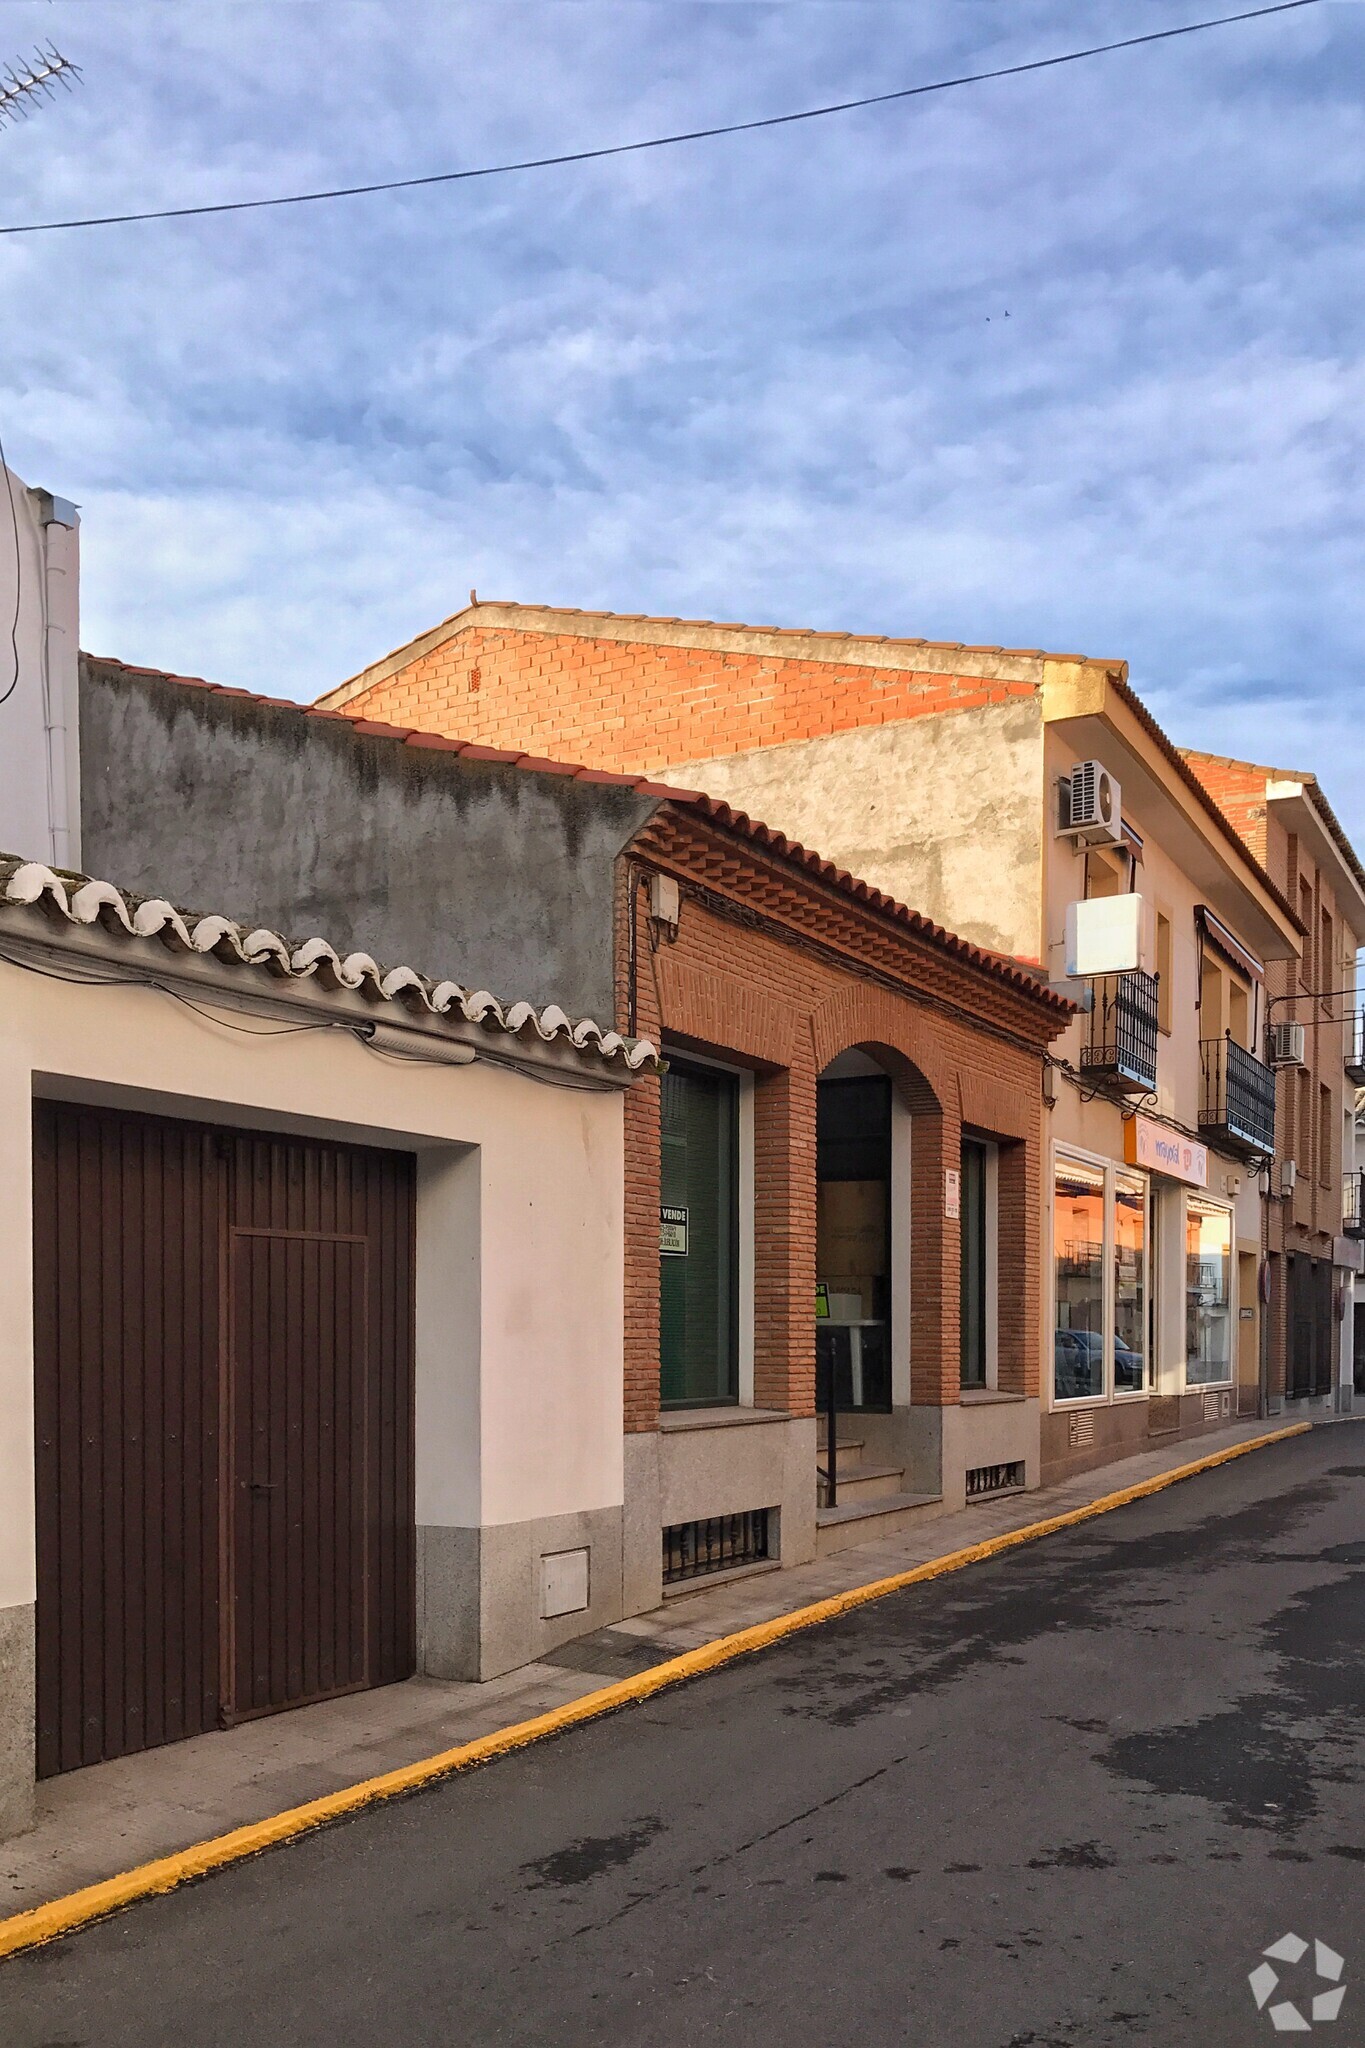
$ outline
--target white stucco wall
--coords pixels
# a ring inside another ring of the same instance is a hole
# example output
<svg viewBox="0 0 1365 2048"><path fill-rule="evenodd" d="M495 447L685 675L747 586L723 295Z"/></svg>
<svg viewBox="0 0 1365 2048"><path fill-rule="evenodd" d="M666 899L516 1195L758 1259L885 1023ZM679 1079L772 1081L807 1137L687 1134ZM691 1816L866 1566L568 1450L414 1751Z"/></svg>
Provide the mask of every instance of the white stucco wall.
<svg viewBox="0 0 1365 2048"><path fill-rule="evenodd" d="M894 897L976 943L1028 959L1040 958L1042 719L1037 701L1021 701L899 720L713 759L672 763L660 772L666 780L702 790L772 825Z"/></svg>
<svg viewBox="0 0 1365 2048"><path fill-rule="evenodd" d="M67 868L79 864L78 713L79 591L79 528L44 522L45 501L11 472L0 471L0 699L0 836L0 851Z"/></svg>
<svg viewBox="0 0 1365 2048"><path fill-rule="evenodd" d="M250 1127L295 1129L351 1142L398 1144L418 1152L417 1521L467 1528L617 1507L622 1503L623 1123L621 1094L573 1091L488 1067L407 1066L377 1058L345 1032L247 1036L200 1017L154 989L72 986L0 961L0 1178L5 1226L0 1233L0 1609L34 1599L31 1126L35 1091Z"/></svg>

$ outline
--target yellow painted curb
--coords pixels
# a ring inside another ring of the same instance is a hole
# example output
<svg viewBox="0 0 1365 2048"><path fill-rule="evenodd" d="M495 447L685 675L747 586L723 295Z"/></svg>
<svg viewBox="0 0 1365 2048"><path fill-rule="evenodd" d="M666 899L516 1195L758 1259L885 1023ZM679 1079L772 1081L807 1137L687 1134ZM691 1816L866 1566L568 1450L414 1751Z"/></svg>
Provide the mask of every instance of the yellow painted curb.
<svg viewBox="0 0 1365 2048"><path fill-rule="evenodd" d="M1302 1422L1249 1440L1102 1497L1090 1503L950 1553L910 1569L856 1587L718 1639L546 1713L236 1829L0 1921L0 1957L43 1944L144 1898L153 1896L379 1802L504 1755L707 1672L783 1638L915 1584L925 1582L1103 1514L1265 1446L1305 1433L1312 1425Z"/></svg>

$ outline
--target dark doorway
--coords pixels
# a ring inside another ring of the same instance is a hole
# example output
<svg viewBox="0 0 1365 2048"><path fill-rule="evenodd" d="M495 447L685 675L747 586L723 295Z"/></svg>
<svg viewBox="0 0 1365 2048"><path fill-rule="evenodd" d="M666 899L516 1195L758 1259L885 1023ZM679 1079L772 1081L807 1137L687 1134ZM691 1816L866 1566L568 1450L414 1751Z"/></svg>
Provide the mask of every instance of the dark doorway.
<svg viewBox="0 0 1365 2048"><path fill-rule="evenodd" d="M38 1770L44 1776L179 1739L255 1713L409 1675L415 1663L412 1446L414 1170L410 1156L55 1103L35 1105L35 1394L38 1576Z"/></svg>
<svg viewBox="0 0 1365 2048"><path fill-rule="evenodd" d="M985 1142L964 1135L961 1144L960 1227L960 1384L965 1389L984 1389L988 1382L987 1218L988 1203L988 1151Z"/></svg>
<svg viewBox="0 0 1365 2048"><path fill-rule="evenodd" d="M1290 1398L1308 1398L1330 1393L1332 1383L1332 1264L1297 1253L1288 1254L1288 1329L1287 1392Z"/></svg>
<svg viewBox="0 0 1365 2048"><path fill-rule="evenodd" d="M819 1080L817 1091L817 1398L821 1414L828 1411L831 1375L836 1403L840 1411L890 1411L892 1404L890 1336L891 1300L891 1082L883 1074Z"/></svg>

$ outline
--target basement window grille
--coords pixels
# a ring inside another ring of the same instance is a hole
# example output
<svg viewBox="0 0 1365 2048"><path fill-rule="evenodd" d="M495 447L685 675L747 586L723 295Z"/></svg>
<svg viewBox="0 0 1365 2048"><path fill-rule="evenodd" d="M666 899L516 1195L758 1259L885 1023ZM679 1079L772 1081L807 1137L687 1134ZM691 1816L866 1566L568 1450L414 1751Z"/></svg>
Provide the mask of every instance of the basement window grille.
<svg viewBox="0 0 1365 2048"><path fill-rule="evenodd" d="M663 1584L669 1587L717 1573L767 1561L770 1557L769 1530L771 1510L765 1508L686 1522L663 1529Z"/></svg>
<svg viewBox="0 0 1365 2048"><path fill-rule="evenodd" d="M1023 1488L1025 1481L1025 1466L1023 1460L1017 1460L968 1469L966 1475L966 1497L969 1501L991 1494Z"/></svg>

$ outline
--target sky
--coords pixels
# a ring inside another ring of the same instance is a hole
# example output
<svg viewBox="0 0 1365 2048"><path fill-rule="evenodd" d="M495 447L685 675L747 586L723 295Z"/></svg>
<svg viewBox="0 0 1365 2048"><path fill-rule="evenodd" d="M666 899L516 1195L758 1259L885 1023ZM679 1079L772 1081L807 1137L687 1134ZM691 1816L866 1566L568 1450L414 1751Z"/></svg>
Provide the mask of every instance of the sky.
<svg viewBox="0 0 1365 2048"><path fill-rule="evenodd" d="M14 470L82 506L83 643L92 651L286 697L313 697L463 605L472 586L485 598L1048 649L1128 660L1132 679L1177 741L1312 770L1365 844L1365 4L1324 0L1296 12L820 122L476 183L192 221L0 238L0 434ZM1051 54L1232 9L1225 0L521 0L0 0L0 63L49 38L84 69L81 86L0 133L0 224L243 197L451 169L765 115Z"/></svg>

